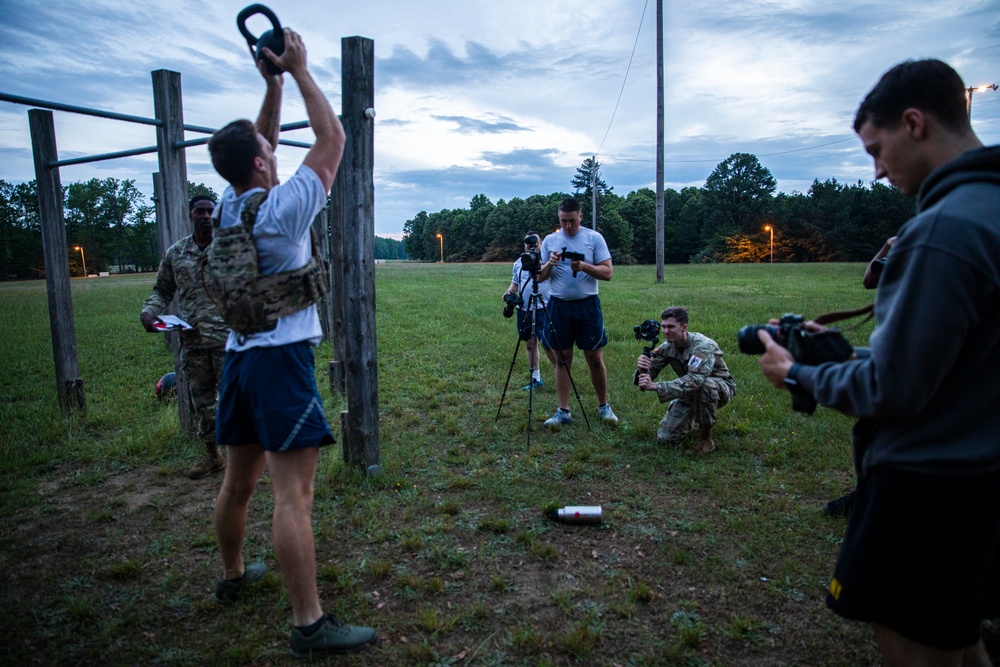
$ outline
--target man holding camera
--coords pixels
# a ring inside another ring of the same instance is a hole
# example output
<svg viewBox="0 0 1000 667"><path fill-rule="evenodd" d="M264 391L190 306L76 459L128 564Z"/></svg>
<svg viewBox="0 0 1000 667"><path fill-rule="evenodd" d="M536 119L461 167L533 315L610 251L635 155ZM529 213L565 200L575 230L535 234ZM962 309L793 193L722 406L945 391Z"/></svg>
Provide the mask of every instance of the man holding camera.
<svg viewBox="0 0 1000 667"><path fill-rule="evenodd" d="M538 287L537 299L530 299L534 292L532 282L540 267L539 259L540 239L538 232L529 231L523 240L524 250L522 254L513 264L512 281L502 297L506 305L504 312L506 318L516 311L517 327L519 339L526 342L526 353L532 378L521 390L528 390L543 386L539 367L538 334L544 331L548 322L544 305L549 303L549 286L547 282L535 283ZM555 355L551 350L546 349L546 354L552 364L556 366ZM532 316L536 327L532 330ZM528 266L523 266L526 259Z"/></svg>
<svg viewBox="0 0 1000 667"><path fill-rule="evenodd" d="M216 203L210 196L198 195L189 201L189 216L193 225L193 234L181 239L168 248L159 266L152 293L144 303L139 318L146 331L157 332L158 316L166 311L177 295L178 316L194 328L180 332L180 364L187 378L192 404L198 423L198 437L204 444L206 451L205 459L187 472L190 479L201 479L225 468L225 459L216 444L215 423L216 404L225 354L225 344L229 331L222 319L217 307L205 290L202 270L206 255L206 249L212 239L212 216Z"/></svg>
<svg viewBox="0 0 1000 667"><path fill-rule="evenodd" d="M718 409L730 402L736 391L736 385L723 358L723 352L715 341L700 333L688 331L688 311L682 307L670 307L661 312L661 330L665 341L648 355L638 356L634 382L642 391L656 391L661 403L670 401L667 411L659 425L657 437L658 444L675 444L681 442L689 433L695 420L699 426L697 443L686 451L690 454L707 454L715 449L712 433ZM659 372L669 365L679 377L673 381L653 382Z"/></svg>
<svg viewBox="0 0 1000 667"><path fill-rule="evenodd" d="M249 501L266 465L274 500L272 523L274 551L282 573L294 621L290 642L291 655L303 658L317 652L343 653L360 649L375 640L375 629L344 624L323 612L318 595L314 538L311 521L314 478L319 459L319 448L334 441L315 382L313 346L321 340L322 332L315 303L279 318L273 330L244 335L230 334L219 402L218 441L228 447L228 465L215 508L215 525L225 576L216 582L215 599L222 604L235 602L242 586L260 579L267 569L263 563L244 565L242 554ZM243 224L242 215L259 204L252 230L261 275L270 275L307 267L312 254L310 224L324 207L343 154L345 136L341 123L307 69L305 46L297 33L285 27L283 52L279 57L265 47L264 55L296 81L316 140L296 172L286 183L279 183L274 151L278 143L283 74L269 74L263 59L257 64L267 88L256 125L247 120L234 121L215 133L208 144L214 168L230 183L219 204L217 239L228 228ZM256 200L257 193L267 194L261 203Z"/></svg>
<svg viewBox="0 0 1000 667"><path fill-rule="evenodd" d="M556 413L543 424L553 430L573 421L569 408L571 381L570 376L574 344L583 351L590 371L590 377L599 402L598 417L608 423L617 426L618 420L607 400L607 376L602 350L607 343L598 291L598 282L611 280L613 273L612 259L603 236L599 232L582 227L582 209L574 198L567 198L557 207L561 230L544 238L541 250L542 266L538 273L538 281L549 281L549 325L544 332L542 343L546 350L554 350L559 361L556 376L558 407Z"/></svg>
<svg viewBox="0 0 1000 667"><path fill-rule="evenodd" d="M870 339L870 357L813 366L800 364L763 329L757 334L767 349L759 364L773 386L797 385L820 403L859 418L853 432L859 482L826 604L843 617L872 623L885 665L990 665L990 661L979 635L980 620L1000 614L1000 413L1000 271L1000 146L984 147L972 129L967 112L965 84L952 68L938 60L907 61L889 70L863 100L853 125L875 165L875 178L886 178L903 193L917 197L917 215L900 228L874 298L877 326Z"/></svg>

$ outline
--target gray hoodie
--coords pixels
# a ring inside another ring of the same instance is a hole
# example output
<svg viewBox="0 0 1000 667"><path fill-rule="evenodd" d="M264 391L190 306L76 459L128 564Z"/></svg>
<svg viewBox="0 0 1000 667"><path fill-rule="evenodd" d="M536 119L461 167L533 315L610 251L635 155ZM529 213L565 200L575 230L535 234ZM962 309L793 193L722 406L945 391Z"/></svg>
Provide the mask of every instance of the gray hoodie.
<svg viewBox="0 0 1000 667"><path fill-rule="evenodd" d="M875 304L876 328L870 339L871 357L846 362L794 367L792 377L821 404L860 418L854 429L855 460L860 474L880 465L920 472L961 475L1000 470L1000 145L972 150L931 172L917 194L917 215L901 227L878 288Z"/></svg>

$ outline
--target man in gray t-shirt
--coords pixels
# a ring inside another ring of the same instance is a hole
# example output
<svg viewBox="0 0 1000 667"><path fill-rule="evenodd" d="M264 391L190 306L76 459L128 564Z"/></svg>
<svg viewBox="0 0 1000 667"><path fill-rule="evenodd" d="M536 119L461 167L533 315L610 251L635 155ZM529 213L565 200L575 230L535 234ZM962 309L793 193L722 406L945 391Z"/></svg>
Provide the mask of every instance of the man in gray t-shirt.
<svg viewBox="0 0 1000 667"><path fill-rule="evenodd" d="M554 415L544 423L546 427L554 429L573 421L569 410L570 376L574 344L583 351L590 371L590 377L599 401L598 417L611 424L617 424L618 420L607 401L607 376L602 350L607 341L598 293L598 280L611 280L613 273L612 259L603 236L599 232L581 227L582 211L576 199L568 198L561 203L558 210L561 230L544 238L541 249L542 266L536 278L541 282L547 281L549 288L549 324L542 338L542 345L548 350L555 350L558 361L556 376L558 407Z"/></svg>

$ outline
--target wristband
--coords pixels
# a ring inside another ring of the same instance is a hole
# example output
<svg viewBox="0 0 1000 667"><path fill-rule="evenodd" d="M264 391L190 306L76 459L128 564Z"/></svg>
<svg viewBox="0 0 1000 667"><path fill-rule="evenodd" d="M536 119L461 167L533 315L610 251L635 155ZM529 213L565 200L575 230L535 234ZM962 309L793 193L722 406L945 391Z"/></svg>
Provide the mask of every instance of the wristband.
<svg viewBox="0 0 1000 667"><path fill-rule="evenodd" d="M796 362L791 366L784 380L785 384L791 386L798 386L799 384L797 377L797 373L800 367L800 363Z"/></svg>

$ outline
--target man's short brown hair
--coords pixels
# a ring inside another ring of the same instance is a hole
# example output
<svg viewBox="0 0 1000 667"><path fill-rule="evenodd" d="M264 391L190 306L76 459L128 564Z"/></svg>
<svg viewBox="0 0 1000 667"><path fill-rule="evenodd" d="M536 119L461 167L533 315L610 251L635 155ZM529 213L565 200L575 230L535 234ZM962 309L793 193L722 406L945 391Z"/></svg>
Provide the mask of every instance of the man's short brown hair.
<svg viewBox="0 0 1000 667"><path fill-rule="evenodd" d="M870 121L876 128L885 128L899 122L904 111L909 108L917 108L934 116L949 129L960 133L970 129L965 85L958 73L941 60L927 59L900 63L886 72L863 100L855 116L854 129L857 133L865 123Z"/></svg>
<svg viewBox="0 0 1000 667"><path fill-rule="evenodd" d="M581 211L580 203L574 198L565 198L560 204L558 208L558 212L572 213L577 211Z"/></svg>
<svg viewBox="0 0 1000 667"><path fill-rule="evenodd" d="M232 122L214 133L207 144L214 168L228 182L234 186L247 186L253 176L253 159L260 155L260 147L258 143L256 126L249 120L241 119Z"/></svg>
<svg viewBox="0 0 1000 667"><path fill-rule="evenodd" d="M671 318L675 319L678 323L683 325L688 323L688 311L683 307L669 307L661 312L661 320L665 320Z"/></svg>

